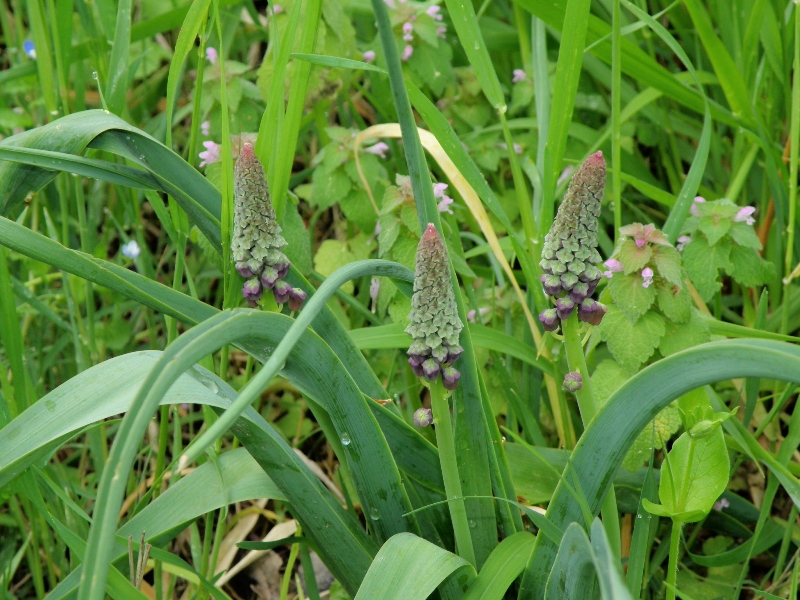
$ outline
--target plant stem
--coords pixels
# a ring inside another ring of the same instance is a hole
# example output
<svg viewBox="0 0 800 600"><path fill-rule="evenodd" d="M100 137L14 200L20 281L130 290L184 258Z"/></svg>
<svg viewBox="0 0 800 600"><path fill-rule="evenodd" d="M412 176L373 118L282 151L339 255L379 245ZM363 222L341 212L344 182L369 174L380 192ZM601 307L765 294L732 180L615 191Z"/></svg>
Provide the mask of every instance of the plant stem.
<svg viewBox="0 0 800 600"><path fill-rule="evenodd" d="M673 524L670 542L670 547L667 582L666 600L675 600L676 596L676 580L680 546L680 539L683 522L679 520L673 519Z"/></svg>
<svg viewBox="0 0 800 600"><path fill-rule="evenodd" d="M576 392L579 407L584 425L584 429L589 426L598 409L593 398L588 370L586 364L580 337L577 310L566 321L562 321L562 329L568 364L570 371L580 373L582 380L582 388ZM602 521L611 547L616 556L620 557L621 547L620 525L615 494L612 483L612 488L603 500L602 509Z"/></svg>
<svg viewBox="0 0 800 600"><path fill-rule="evenodd" d="M430 385L431 404L434 418L436 422L435 430L446 495L453 525L458 554L475 566L476 562L461 486L456 457L452 426L449 405L441 381L438 380Z"/></svg>

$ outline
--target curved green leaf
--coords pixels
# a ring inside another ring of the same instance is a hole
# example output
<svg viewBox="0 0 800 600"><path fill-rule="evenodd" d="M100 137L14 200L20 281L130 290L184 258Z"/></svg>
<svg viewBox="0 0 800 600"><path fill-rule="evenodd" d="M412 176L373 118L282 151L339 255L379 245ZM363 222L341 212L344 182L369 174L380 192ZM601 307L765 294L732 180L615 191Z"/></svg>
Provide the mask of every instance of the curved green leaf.
<svg viewBox="0 0 800 600"><path fill-rule="evenodd" d="M617 470L637 435L655 415L673 400L699 386L732 378L753 377L800 382L800 351L794 346L781 342L750 340L746 343L734 340L703 344L665 358L651 365L630 379L612 395L590 424L573 452L568 468L579 483L590 508L596 514ZM544 596L543 584L556 555L556 546L543 536L539 536L524 578L520 598L540 598ZM549 506L547 515L557 527L565 529L569 523L583 521L579 505L561 481Z"/></svg>
<svg viewBox="0 0 800 600"><path fill-rule="evenodd" d="M467 578L471 579L476 575L473 567L464 559L410 533L400 533L387 540L376 556L354 600L371 600L379 598L383 600L424 600L448 577L462 569Z"/></svg>
<svg viewBox="0 0 800 600"><path fill-rule="evenodd" d="M545 600L561 600L565 598L591 598L595 597L596 581L592 550L588 536L582 527L577 523L573 523L566 529L553 564L546 581L544 596Z"/></svg>

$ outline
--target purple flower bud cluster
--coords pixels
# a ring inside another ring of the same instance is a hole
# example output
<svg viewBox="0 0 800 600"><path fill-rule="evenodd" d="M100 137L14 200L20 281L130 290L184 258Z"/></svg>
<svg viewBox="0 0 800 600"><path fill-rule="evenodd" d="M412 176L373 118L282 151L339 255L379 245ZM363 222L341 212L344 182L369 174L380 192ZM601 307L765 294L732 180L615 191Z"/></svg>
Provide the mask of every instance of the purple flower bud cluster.
<svg viewBox="0 0 800 600"><path fill-rule="evenodd" d="M582 377L580 373L576 371L570 372L565 375L563 383L563 389L570 392L574 393L582 389Z"/></svg>
<svg viewBox="0 0 800 600"><path fill-rule="evenodd" d="M262 164L253 152L252 144L244 144L236 163L234 173L234 229L232 237L232 255L236 269L246 280L242 290L243 297L254 307L265 291L272 291L276 302L280 304L288 302L291 310L300 310L307 295L301 288L294 288L284 280L291 263L282 251L287 244L281 233L271 201Z"/></svg>
<svg viewBox="0 0 800 600"><path fill-rule="evenodd" d="M597 232L605 181L606 167L602 152L598 152L587 158L575 173L549 232L545 238L540 265L544 273L539 277L546 293L555 299L556 307L542 311L538 317L546 331L556 331L559 325L558 320L567 320L577 309L579 320L598 325L606 311L606 307L591 298L603 274L597 265L602 260L597 250Z"/></svg>
<svg viewBox="0 0 800 600"><path fill-rule="evenodd" d="M406 330L414 340L407 353L409 357L408 361L415 375L433 382L441 376L443 385L447 390L455 390L461 375L453 366L464 351L459 344L459 336L463 326L458 315L451 280L446 247L433 224L429 224L419 243L417 254L412 309L409 318L410 323Z"/></svg>

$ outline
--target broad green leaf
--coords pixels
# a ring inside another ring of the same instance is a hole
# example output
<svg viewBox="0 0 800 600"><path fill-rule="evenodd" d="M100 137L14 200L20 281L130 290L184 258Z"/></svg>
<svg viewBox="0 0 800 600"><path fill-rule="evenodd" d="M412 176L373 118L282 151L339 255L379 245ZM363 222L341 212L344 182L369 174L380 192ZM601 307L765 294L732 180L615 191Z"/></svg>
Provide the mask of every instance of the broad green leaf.
<svg viewBox="0 0 800 600"><path fill-rule="evenodd" d="M620 558L614 555L607 538L605 530L600 520L596 518L592 523L591 532L591 545L594 553L596 574L601 589L601 596L603 600L634 600L627 588L620 569Z"/></svg>
<svg viewBox="0 0 800 600"><path fill-rule="evenodd" d="M597 365L591 377L592 389L594 399L598 406L602 406L609 397L628 379L629 375L620 365L613 360L607 359Z"/></svg>
<svg viewBox="0 0 800 600"><path fill-rule="evenodd" d="M466 560L410 533L399 533L386 541L376 556L355 596L355 600L370 600L378 598L385 600L424 600L448 577L455 574L469 581L475 577L475 570Z"/></svg>
<svg viewBox="0 0 800 600"><path fill-rule="evenodd" d="M643 278L639 272L631 275L617 274L608 283L607 288L613 298L616 308L623 312L630 321L634 323L649 310L656 298L656 288L652 285L645 287Z"/></svg>
<svg viewBox="0 0 800 600"><path fill-rule="evenodd" d="M690 306L690 319L684 323L676 323L669 321L666 322L666 333L659 343L659 350L663 356L667 356L688 348L701 344L710 340L710 332L706 320L701 317L698 311Z"/></svg>
<svg viewBox="0 0 800 600"><path fill-rule="evenodd" d="M464 600L502 600L505 596L508 589L524 568L536 537L528 532L518 532L503 540L492 552L477 577L467 590L464 596Z"/></svg>
<svg viewBox="0 0 800 600"><path fill-rule="evenodd" d="M732 268L729 258L731 251L731 245L724 241L710 247L704 238L696 237L683 249L683 263L689 277L703 300L708 302L721 287L718 270L722 268L728 271Z"/></svg>
<svg viewBox="0 0 800 600"><path fill-rule="evenodd" d="M570 467L581 486L593 515L597 513L616 472L634 440L655 415L675 399L696 387L732 378L751 377L800 382L800 352L795 346L781 342L750 340L746 342L729 340L704 344L665 358L651 365L627 381L608 401L585 431L573 453ZM523 580L520 598L543 597L544 585L558 548L543 536L539 536L534 547L534 553ZM562 481L549 505L548 514L554 524L563 528L575 521L584 522L580 507ZM750 445L755 455L780 477L795 502L800 502L800 486L795 478L779 465L769 463L775 459L754 440ZM736 419L729 419L724 426L741 426Z"/></svg>
<svg viewBox="0 0 800 600"><path fill-rule="evenodd" d="M685 522L695 522L706 516L728 484L730 464L721 426L718 422L711 430L700 435L695 435L691 432L684 432L673 445L662 466L659 491L660 506L645 500L643 505L652 514L669 517Z"/></svg>
<svg viewBox="0 0 800 600"><path fill-rule="evenodd" d="M731 225L731 221L727 218L715 216L702 216L698 218L698 227L705 235L710 246L714 246L719 241L727 234Z"/></svg>
<svg viewBox="0 0 800 600"><path fill-rule="evenodd" d="M775 277L775 268L774 264L761 258L755 249L738 246L733 246L730 250L730 269L728 269L729 274L739 283L745 287L756 287L773 281Z"/></svg>
<svg viewBox="0 0 800 600"><path fill-rule="evenodd" d="M762 245L753 227L743 222L733 222L728 233L735 243L743 247L761 251Z"/></svg>
<svg viewBox="0 0 800 600"><path fill-rule="evenodd" d="M601 339L607 342L609 350L622 367L630 372L634 372L650 357L665 333L665 325L663 317L653 312L645 313L634 325L620 310L612 306L604 317L599 327Z"/></svg>
<svg viewBox="0 0 800 600"><path fill-rule="evenodd" d="M551 570L548 575L544 596L545 600L561 600L567 598L595 598L597 583L595 574L594 557L589 539L583 528L577 523L573 523L566 529Z"/></svg>

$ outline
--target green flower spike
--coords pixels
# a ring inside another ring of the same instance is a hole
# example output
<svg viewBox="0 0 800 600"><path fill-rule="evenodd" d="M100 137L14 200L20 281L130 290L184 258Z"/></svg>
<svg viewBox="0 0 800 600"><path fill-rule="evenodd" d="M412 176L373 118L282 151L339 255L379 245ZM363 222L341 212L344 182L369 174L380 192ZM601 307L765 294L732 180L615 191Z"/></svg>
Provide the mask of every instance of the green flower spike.
<svg viewBox="0 0 800 600"><path fill-rule="evenodd" d="M429 224L420 241L417 253L412 309L409 316L410 323L406 330L414 340L408 351L410 365L416 375L434 382L441 374L445 379L445 387L452 390L456 387L459 376L458 371L451 366L460 356L463 350L459 343L459 336L463 326L458 316L451 280L446 248L434 225Z"/></svg>
<svg viewBox="0 0 800 600"><path fill-rule="evenodd" d="M579 305L592 295L603 274L597 265L602 261L597 249L598 218L600 214L606 175L606 163L600 151L587 158L574 175L552 225L544 241L540 266L545 273L540 277L546 293L557 299L559 316L562 320L570 316L573 305Z"/></svg>
<svg viewBox="0 0 800 600"><path fill-rule="evenodd" d="M244 296L253 307L265 290L272 290L279 305L290 300L297 307L305 297L305 292L282 281L289 269L290 263L283 251L287 244L281 233L271 201L262 164L255 155L251 144L244 144L235 165L234 174L234 226L232 238L232 257L237 271L248 280L243 290Z"/></svg>

